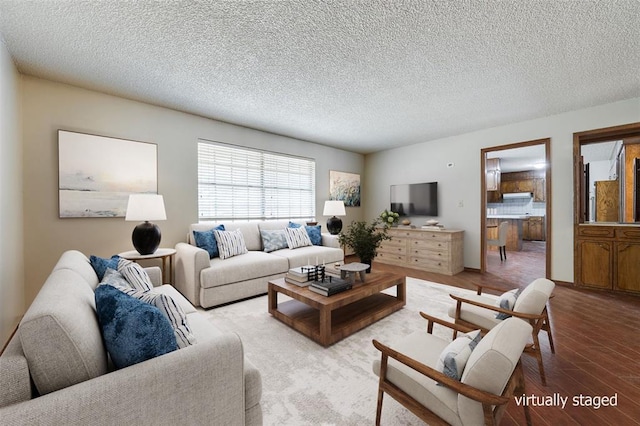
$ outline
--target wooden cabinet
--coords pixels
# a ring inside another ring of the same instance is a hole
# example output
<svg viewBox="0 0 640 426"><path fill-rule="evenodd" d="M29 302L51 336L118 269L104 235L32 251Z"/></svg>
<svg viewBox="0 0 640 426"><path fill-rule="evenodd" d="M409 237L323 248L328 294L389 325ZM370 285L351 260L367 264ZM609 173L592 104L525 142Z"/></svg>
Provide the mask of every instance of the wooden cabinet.
<svg viewBox="0 0 640 426"><path fill-rule="evenodd" d="M443 230L439 231L418 229L405 229L395 228L388 231L392 238L383 242L378 250L376 261L385 263L449 275L457 274L464 269L463 258L463 237L464 231L458 230Z"/></svg>
<svg viewBox="0 0 640 426"><path fill-rule="evenodd" d="M544 217L538 216L533 216L526 220L529 233L529 240L536 241L545 241L546 239L545 225L544 221Z"/></svg>
<svg viewBox="0 0 640 426"><path fill-rule="evenodd" d="M596 181L595 184L596 208L596 213L595 220L599 222L618 222L620 218L619 215L619 207L620 203L619 198L619 182L616 180L612 181L606 180L608 181Z"/></svg>
<svg viewBox="0 0 640 426"><path fill-rule="evenodd" d="M577 225L576 232L576 250L575 285L627 292L640 293L640 227L623 225L615 226Z"/></svg>
<svg viewBox="0 0 640 426"><path fill-rule="evenodd" d="M501 175L500 166L500 161L497 157L493 159L487 159L485 168L486 172L486 191L496 191L500 190Z"/></svg>
<svg viewBox="0 0 640 426"><path fill-rule="evenodd" d="M546 200L545 179L537 171L527 171L523 172L519 172L503 173L501 176L500 193L529 192L533 193L533 202L543 202Z"/></svg>
<svg viewBox="0 0 640 426"><path fill-rule="evenodd" d="M537 178L533 180L533 187L534 185L533 194L533 201L536 202L546 202L545 179L541 178Z"/></svg>

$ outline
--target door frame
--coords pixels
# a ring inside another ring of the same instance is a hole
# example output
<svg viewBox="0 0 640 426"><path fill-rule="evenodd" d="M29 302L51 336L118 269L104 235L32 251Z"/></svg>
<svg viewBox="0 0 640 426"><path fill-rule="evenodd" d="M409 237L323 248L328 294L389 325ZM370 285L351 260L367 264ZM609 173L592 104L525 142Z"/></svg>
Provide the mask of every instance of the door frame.
<svg viewBox="0 0 640 426"><path fill-rule="evenodd" d="M480 180L481 184L481 228L480 232L481 236L481 264L480 273L486 273L486 227L487 213L486 168L486 157L489 152L501 151L509 149L520 148L536 145L544 145L545 149L545 161L546 165L545 172L545 231L546 235L545 244L545 278L550 279L551 275L551 255L552 223L551 208L552 202L551 165L550 138L540 139L484 148L481 149L481 168L480 166L481 174Z"/></svg>

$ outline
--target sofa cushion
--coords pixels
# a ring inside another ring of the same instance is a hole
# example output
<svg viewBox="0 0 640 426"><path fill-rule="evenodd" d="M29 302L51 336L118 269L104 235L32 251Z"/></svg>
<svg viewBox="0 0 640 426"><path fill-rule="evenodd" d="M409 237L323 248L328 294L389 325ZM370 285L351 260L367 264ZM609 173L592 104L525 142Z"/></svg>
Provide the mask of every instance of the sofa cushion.
<svg viewBox="0 0 640 426"><path fill-rule="evenodd" d="M93 289L97 287L99 280L95 271L91 265L89 260L84 253L76 250L68 250L63 253L53 269L53 271L64 269L68 269L72 270L81 276L88 285Z"/></svg>
<svg viewBox="0 0 640 426"><path fill-rule="evenodd" d="M264 251L267 253L288 247L285 232L283 228L278 230L260 230Z"/></svg>
<svg viewBox="0 0 640 426"><path fill-rule="evenodd" d="M288 247L291 249L295 249L301 247L310 246L312 245L311 241L307 232L304 228L285 228L285 235L287 242Z"/></svg>
<svg viewBox="0 0 640 426"><path fill-rule="evenodd" d="M108 268L116 270L120 259L119 255L114 255L108 259L92 255L91 254L90 258L90 262L97 276L98 280L102 280L106 271Z"/></svg>
<svg viewBox="0 0 640 426"><path fill-rule="evenodd" d="M219 257L219 252L217 242L214 235L213 230L225 230L224 225L219 225L212 229L204 231L200 231L194 230L193 233L196 246L205 250L209 253L209 258Z"/></svg>
<svg viewBox="0 0 640 426"><path fill-rule="evenodd" d="M223 260L235 256L247 253L247 249L242 232L240 230L230 231L213 230L219 249L219 257Z"/></svg>
<svg viewBox="0 0 640 426"><path fill-rule="evenodd" d="M149 291L153 288L153 284L149 276L143 267L132 261L125 259L119 259L117 271L124 277L132 288L142 291Z"/></svg>
<svg viewBox="0 0 640 426"><path fill-rule="evenodd" d="M35 386L40 394L46 394L107 373L107 357L95 311L94 292L81 275L70 269L60 269L52 272L24 316L19 327L19 336ZM90 268L89 260L85 258L86 265Z"/></svg>
<svg viewBox="0 0 640 426"><path fill-rule="evenodd" d="M340 262L344 260L344 253L341 249L331 247L310 245L305 247L298 248L293 250L287 249L278 250L271 253L271 255L282 257L288 260L289 268L293 268L307 265L316 261L316 257L319 264L328 263Z"/></svg>
<svg viewBox="0 0 640 426"><path fill-rule="evenodd" d="M260 251L249 251L248 253L223 260L219 258L210 259L211 267L204 269L201 273L200 280L202 288L209 288L250 280L261 277L265 277L280 274L284 274L289 269L287 259L282 257ZM272 253L277 253L283 250L281 250Z"/></svg>
<svg viewBox="0 0 640 426"><path fill-rule="evenodd" d="M508 310L513 310L517 299L523 289L514 289L504 293L500 296L496 302L496 306ZM511 315L502 312L498 312L496 315L496 319L503 320L511 316Z"/></svg>
<svg viewBox="0 0 640 426"><path fill-rule="evenodd" d="M178 348L173 328L166 317L156 307L144 302L124 293L111 285L100 285L95 292L96 308L106 347L116 368L123 368L173 351Z"/></svg>
<svg viewBox="0 0 640 426"><path fill-rule="evenodd" d="M225 230L240 230L243 236L247 249L251 251L255 250L262 251L262 242L258 227L259 222L255 221L249 222L229 222L225 223L213 222L206 222L190 224L189 243L194 244L193 230L202 231L211 230L220 225L224 225ZM282 228L286 227L286 223L281 227Z"/></svg>

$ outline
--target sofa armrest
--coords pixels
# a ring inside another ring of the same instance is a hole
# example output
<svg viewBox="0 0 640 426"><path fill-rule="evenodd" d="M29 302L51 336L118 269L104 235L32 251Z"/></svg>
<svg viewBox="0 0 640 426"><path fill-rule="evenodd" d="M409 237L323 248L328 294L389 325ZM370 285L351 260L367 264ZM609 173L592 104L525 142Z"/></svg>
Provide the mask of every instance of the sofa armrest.
<svg viewBox="0 0 640 426"><path fill-rule="evenodd" d="M200 276L202 270L210 267L210 262L209 255L207 251L187 243L178 243L175 247L176 251L175 260L175 280L174 287L181 293L195 306L200 306L199 298L200 292Z"/></svg>
<svg viewBox="0 0 640 426"><path fill-rule="evenodd" d="M243 362L244 358L242 344L238 336L234 334L224 334L188 347L69 387L31 400L0 408L0 414L3 424L129 424L136 419L144 419L145 424L205 424L236 425L245 424L245 404Z"/></svg>
<svg viewBox="0 0 640 426"><path fill-rule="evenodd" d="M157 287L163 285L162 271L160 267L154 266L152 267L145 267L144 269L147 273L149 276L154 287Z"/></svg>
<svg viewBox="0 0 640 426"><path fill-rule="evenodd" d="M341 248L339 241L339 237L338 235L334 235L327 233L322 233L321 235L322 241L322 245L324 246L336 248Z"/></svg>

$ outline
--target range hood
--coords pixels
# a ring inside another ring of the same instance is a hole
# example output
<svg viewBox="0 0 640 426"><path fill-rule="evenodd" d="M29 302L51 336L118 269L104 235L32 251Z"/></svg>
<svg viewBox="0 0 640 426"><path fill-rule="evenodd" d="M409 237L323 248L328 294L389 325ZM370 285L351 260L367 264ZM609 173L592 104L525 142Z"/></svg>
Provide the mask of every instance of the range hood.
<svg viewBox="0 0 640 426"><path fill-rule="evenodd" d="M506 193L502 194L504 200L505 199L526 199L534 197L532 192L516 192L514 193Z"/></svg>

